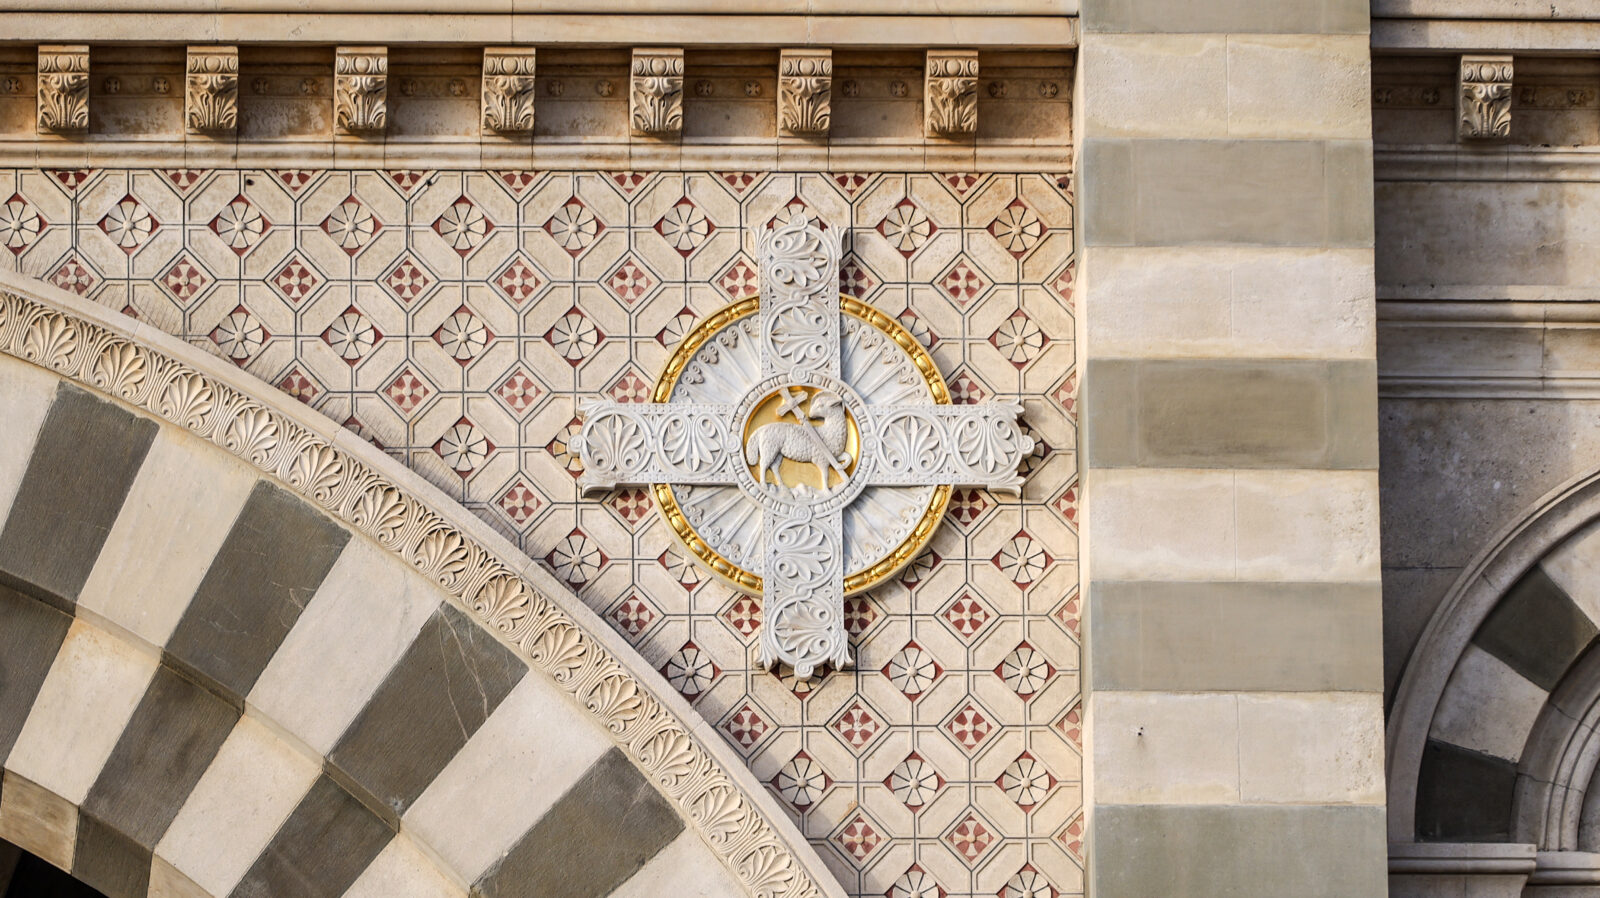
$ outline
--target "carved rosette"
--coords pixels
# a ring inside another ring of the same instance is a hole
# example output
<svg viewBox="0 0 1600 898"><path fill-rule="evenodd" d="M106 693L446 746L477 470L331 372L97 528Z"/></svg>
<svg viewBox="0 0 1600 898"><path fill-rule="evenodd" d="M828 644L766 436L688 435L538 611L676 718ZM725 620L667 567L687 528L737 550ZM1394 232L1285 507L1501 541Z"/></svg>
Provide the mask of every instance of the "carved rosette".
<svg viewBox="0 0 1600 898"><path fill-rule="evenodd" d="M387 47L339 47L336 54L335 71L335 119L340 132L356 134L366 134L383 131L386 127L387 67Z"/></svg>
<svg viewBox="0 0 1600 898"><path fill-rule="evenodd" d="M89 46L85 45L41 45L38 50L37 123L38 130L60 133L82 132L88 129Z"/></svg>
<svg viewBox="0 0 1600 898"><path fill-rule="evenodd" d="M239 64L237 46L192 46L188 48L186 83L186 129L191 133L234 132L237 127L238 82Z"/></svg>
<svg viewBox="0 0 1600 898"><path fill-rule="evenodd" d="M481 98L482 126L487 131L506 133L532 132L535 121L534 91L535 85L535 49L530 47L489 47L484 50Z"/></svg>
<svg viewBox="0 0 1600 898"><path fill-rule="evenodd" d="M964 137L975 135L977 129L976 90L979 71L977 51L940 51L928 50L926 58L925 107L926 131L929 136Z"/></svg>
<svg viewBox="0 0 1600 898"><path fill-rule="evenodd" d="M830 129L831 113L832 58L830 50L782 50L780 58L778 113L780 132L783 136L808 136L825 135Z"/></svg>
<svg viewBox="0 0 1600 898"><path fill-rule="evenodd" d="M1483 56L1465 55L1460 58L1458 93L1458 111L1459 137L1463 140L1503 139L1510 137L1513 71L1513 56Z"/></svg>
<svg viewBox="0 0 1600 898"><path fill-rule="evenodd" d="M683 123L684 58L682 49L634 49L632 58L630 99L632 128L635 134L662 137L681 135Z"/></svg>

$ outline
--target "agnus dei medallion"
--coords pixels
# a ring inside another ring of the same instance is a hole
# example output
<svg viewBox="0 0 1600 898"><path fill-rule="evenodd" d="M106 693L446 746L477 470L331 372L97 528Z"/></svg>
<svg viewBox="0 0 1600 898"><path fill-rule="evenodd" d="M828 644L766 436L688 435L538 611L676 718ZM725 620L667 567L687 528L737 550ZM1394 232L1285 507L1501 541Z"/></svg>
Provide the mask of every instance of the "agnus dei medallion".
<svg viewBox="0 0 1600 898"><path fill-rule="evenodd" d="M1034 446L1017 422L1022 409L1016 401L954 406L941 374L921 344L888 315L839 293L839 237L799 215L760 236L761 296L737 302L708 317L680 343L646 403L593 402L585 405L579 443L585 493L649 484L665 519L690 552L738 588L764 596L760 664L787 663L803 678L825 663L844 668L851 660L843 616L843 597L881 582L909 563L932 538L954 486L975 486L1016 493L1023 482L1017 468Z"/></svg>

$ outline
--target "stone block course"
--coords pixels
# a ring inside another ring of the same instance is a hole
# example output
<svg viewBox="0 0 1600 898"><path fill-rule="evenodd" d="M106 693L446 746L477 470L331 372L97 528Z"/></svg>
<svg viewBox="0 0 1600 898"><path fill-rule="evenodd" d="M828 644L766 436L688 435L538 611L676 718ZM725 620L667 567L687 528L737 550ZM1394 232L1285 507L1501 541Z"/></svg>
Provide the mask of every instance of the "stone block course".
<svg viewBox="0 0 1600 898"><path fill-rule="evenodd" d="M1080 55L1085 77L1098 86L1083 96L1085 128L1099 137L1176 139L1366 139L1372 131L1368 89L1369 49L1365 35L1137 34L1101 34L1084 47ZM1141 114L1128 116L1128 108L1138 108Z"/></svg>
<svg viewBox="0 0 1600 898"><path fill-rule="evenodd" d="M1380 807L1310 805L1282 807L1113 805L1097 807L1094 836L1100 848L1093 887L1100 894L1203 898L1226 895L1242 898L1280 898L1285 895L1327 898L1386 895L1383 811Z"/></svg>
<svg viewBox="0 0 1600 898"><path fill-rule="evenodd" d="M1090 411L1085 426L1090 463L1104 467L1188 467L1223 463L1238 468L1374 468L1376 464L1376 367L1374 362L1256 361L1186 361L1151 359L1143 360L1097 360L1087 365L1086 376L1100 400Z"/></svg>
<svg viewBox="0 0 1600 898"><path fill-rule="evenodd" d="M1372 647L1380 638L1379 589L1375 584L1280 582L1235 582L1099 581L1090 597L1088 615L1096 621L1087 669L1093 672L1090 688L1098 690L1245 691L1375 691L1382 687L1382 665Z"/></svg>
<svg viewBox="0 0 1600 898"><path fill-rule="evenodd" d="M1367 0L1220 0L1214 3L1198 3L1187 0L1085 0L1082 13L1084 32L1187 33L1300 33L1365 34L1369 29L1369 10Z"/></svg>
<svg viewBox="0 0 1600 898"><path fill-rule="evenodd" d="M0 534L0 576L26 583L63 607L75 602L155 435L156 424L70 386L60 391L42 425L27 469Z"/></svg>
<svg viewBox="0 0 1600 898"><path fill-rule="evenodd" d="M1082 189L1086 245L1221 245L1362 247L1372 245L1372 176L1369 141L1235 140L1134 140L1089 138L1083 145L1083 163L1100 173Z"/></svg>
<svg viewBox="0 0 1600 898"><path fill-rule="evenodd" d="M231 460L195 454L194 437L163 429L156 437L79 596L79 607L157 646L165 645L194 597L257 480ZM176 508L189 509L184 514L174 514Z"/></svg>

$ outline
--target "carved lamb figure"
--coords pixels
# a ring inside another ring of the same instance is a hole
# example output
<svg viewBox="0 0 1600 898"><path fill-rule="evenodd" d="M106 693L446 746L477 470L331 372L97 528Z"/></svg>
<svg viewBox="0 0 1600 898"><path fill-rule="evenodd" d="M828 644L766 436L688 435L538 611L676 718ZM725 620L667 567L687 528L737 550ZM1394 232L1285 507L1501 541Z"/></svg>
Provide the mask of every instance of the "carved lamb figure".
<svg viewBox="0 0 1600 898"><path fill-rule="evenodd" d="M821 419L821 424L814 427L808 423L770 422L758 428L752 433L745 450L746 463L757 467L757 481L765 485L769 471L776 483L783 485L780 467L785 459L816 465L825 484L830 469L838 470L843 478L851 457L844 450L847 436L846 417L841 399L835 393L817 393L810 401L807 419Z"/></svg>

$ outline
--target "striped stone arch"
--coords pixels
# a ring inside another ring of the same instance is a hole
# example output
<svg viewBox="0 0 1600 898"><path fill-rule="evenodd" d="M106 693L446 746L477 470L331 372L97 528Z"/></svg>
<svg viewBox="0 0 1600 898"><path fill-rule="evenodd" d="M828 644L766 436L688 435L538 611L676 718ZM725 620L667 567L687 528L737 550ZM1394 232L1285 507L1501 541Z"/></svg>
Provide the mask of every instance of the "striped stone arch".
<svg viewBox="0 0 1600 898"><path fill-rule="evenodd" d="M1505 531L1469 565L1436 611L1408 663L1391 710L1388 729L1391 871L1403 874L1512 876L1534 885L1585 885L1600 890L1600 789L1589 789L1600 757L1600 471L1581 477L1548 495Z"/></svg>
<svg viewBox="0 0 1600 898"><path fill-rule="evenodd" d="M556 581L435 489L341 427L199 350L45 285L0 273L0 803L0 835L112 897L475 896L839 896L843 893L774 802L676 694L656 685L646 664Z"/></svg>

